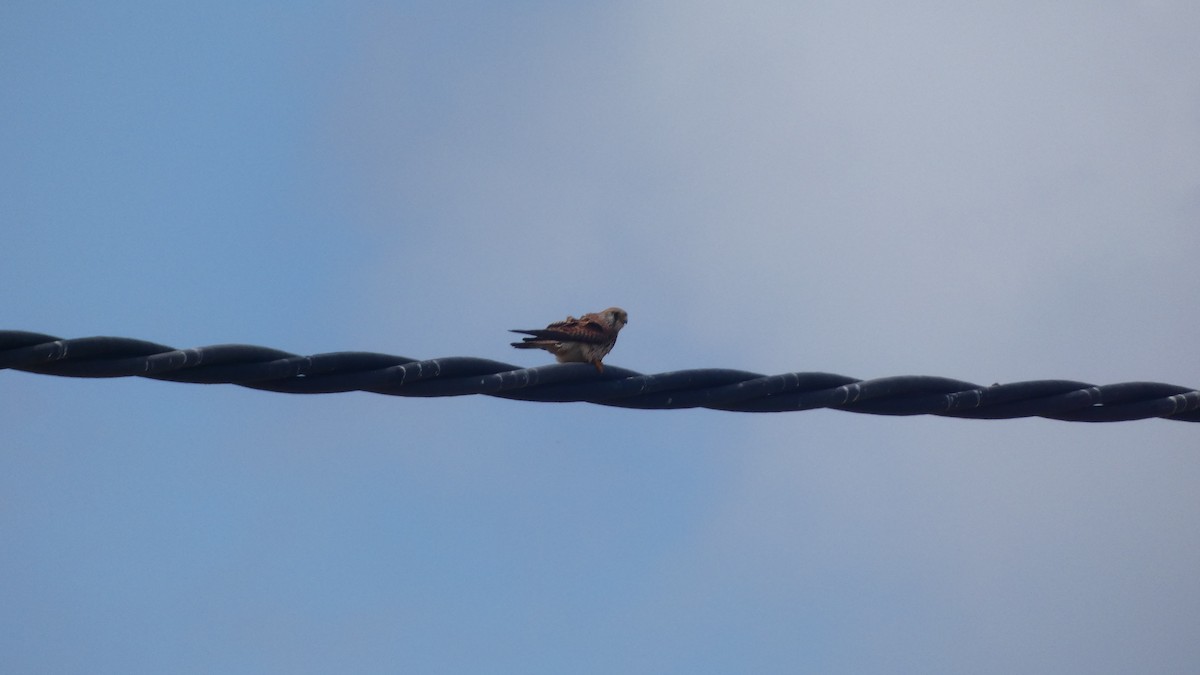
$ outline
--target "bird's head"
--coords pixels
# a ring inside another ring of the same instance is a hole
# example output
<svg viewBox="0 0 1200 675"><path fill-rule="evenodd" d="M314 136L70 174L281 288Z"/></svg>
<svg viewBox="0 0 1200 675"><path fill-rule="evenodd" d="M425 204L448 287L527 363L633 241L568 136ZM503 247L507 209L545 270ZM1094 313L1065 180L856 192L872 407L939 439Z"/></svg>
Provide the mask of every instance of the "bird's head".
<svg viewBox="0 0 1200 675"><path fill-rule="evenodd" d="M618 331L627 324L628 320L627 312L621 308L615 307L611 307L601 312L608 324Z"/></svg>

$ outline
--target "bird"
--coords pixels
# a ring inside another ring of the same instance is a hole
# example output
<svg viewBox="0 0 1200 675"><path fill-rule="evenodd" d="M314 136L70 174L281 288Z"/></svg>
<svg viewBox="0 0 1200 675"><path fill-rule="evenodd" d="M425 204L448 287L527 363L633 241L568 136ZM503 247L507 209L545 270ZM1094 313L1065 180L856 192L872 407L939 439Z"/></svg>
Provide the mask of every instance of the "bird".
<svg viewBox="0 0 1200 675"><path fill-rule="evenodd" d="M558 363L581 362L592 364L598 372L603 373L602 360L614 347L619 332L628 322L627 312L619 307L611 307L600 312L585 314L579 318L568 316L565 320L551 323L545 329L515 330L510 331L527 335L521 342L511 343L513 347L520 349L543 349L555 355Z"/></svg>

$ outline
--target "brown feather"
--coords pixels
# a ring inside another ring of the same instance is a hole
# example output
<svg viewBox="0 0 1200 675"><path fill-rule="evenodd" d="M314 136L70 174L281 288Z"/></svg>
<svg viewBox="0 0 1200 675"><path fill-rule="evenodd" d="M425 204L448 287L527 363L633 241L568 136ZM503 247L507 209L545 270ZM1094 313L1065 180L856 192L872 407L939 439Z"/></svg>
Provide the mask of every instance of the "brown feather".
<svg viewBox="0 0 1200 675"><path fill-rule="evenodd" d="M618 333L627 321L627 314L619 308L613 307L598 313L586 314L579 318L568 316L565 320L551 323L544 329L515 329L511 332L527 335L521 342L511 343L513 347L523 349L538 348L551 352L559 362L585 362L593 364L599 372L603 372L602 359L615 345Z"/></svg>

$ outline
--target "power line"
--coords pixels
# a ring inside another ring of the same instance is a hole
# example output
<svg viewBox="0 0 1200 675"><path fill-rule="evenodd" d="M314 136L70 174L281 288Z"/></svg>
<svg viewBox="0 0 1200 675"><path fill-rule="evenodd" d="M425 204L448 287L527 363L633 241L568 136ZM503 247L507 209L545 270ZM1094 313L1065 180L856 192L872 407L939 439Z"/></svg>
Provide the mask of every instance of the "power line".
<svg viewBox="0 0 1200 675"><path fill-rule="evenodd" d="M904 376L862 380L841 375L813 372L769 375L730 369L694 369L646 375L607 364L602 374L587 364L556 364L527 368L476 357L451 357L423 360L370 352L338 352L303 356L260 346L234 344L182 349L124 337L95 337L68 339L25 331L0 331L0 368L67 377L140 377L178 382L236 385L268 391L302 394L362 391L401 396L433 397L478 394L518 400L549 402L584 402L628 408L653 409L705 408L746 412L777 412L826 408L881 415L933 415L982 419L1005 419L1035 416L1067 421L1114 422L1158 417L1200 423L1200 390L1155 382L1132 382L1104 385L1064 380L1037 380L985 386L936 376Z"/></svg>

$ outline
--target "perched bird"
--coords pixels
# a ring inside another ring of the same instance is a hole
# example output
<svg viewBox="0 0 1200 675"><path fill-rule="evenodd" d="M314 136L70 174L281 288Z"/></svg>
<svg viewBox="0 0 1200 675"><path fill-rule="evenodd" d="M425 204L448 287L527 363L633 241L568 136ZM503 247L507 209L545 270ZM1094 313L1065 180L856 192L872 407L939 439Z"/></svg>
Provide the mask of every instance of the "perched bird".
<svg viewBox="0 0 1200 675"><path fill-rule="evenodd" d="M550 352L556 356L558 362L583 362L592 364L599 372L603 372L602 358L613 349L618 333L627 323L627 312L617 307L611 307L600 312L586 314L577 319L569 315L565 320L549 324L545 329L515 330L511 332L529 335L520 342L512 343L513 347L521 349L539 348Z"/></svg>

